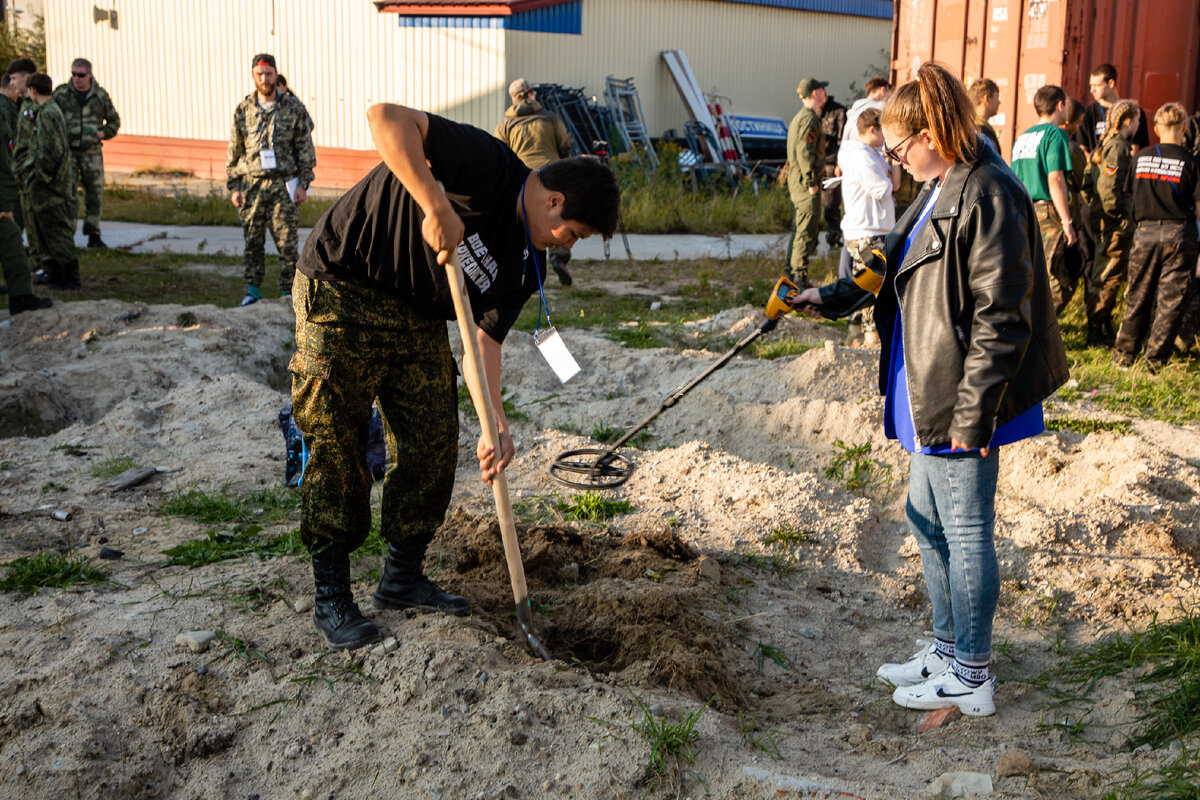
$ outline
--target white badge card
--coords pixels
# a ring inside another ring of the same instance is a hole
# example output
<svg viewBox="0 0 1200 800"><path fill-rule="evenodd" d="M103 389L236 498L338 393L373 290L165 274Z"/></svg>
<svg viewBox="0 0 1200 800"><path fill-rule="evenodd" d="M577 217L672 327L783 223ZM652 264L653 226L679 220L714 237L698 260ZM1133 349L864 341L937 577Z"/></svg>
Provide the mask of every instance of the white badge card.
<svg viewBox="0 0 1200 800"><path fill-rule="evenodd" d="M580 367L568 350L560 335L554 327L550 327L543 332L535 333L534 338L535 343L541 353L558 378L563 384L580 372Z"/></svg>
<svg viewBox="0 0 1200 800"><path fill-rule="evenodd" d="M261 168L265 170L275 169L277 165L275 153L273 148L266 148L259 151Z"/></svg>

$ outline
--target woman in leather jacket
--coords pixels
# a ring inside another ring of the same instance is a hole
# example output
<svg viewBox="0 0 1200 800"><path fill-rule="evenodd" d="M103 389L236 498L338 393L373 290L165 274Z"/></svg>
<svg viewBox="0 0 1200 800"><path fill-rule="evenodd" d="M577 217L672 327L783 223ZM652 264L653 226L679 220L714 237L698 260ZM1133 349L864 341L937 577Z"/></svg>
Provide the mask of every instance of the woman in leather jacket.
<svg viewBox="0 0 1200 800"><path fill-rule="evenodd" d="M992 625L1000 589L994 536L999 447L1043 432L1042 401L1066 381L1068 373L1034 208L1023 186L1003 161L979 139L973 109L961 82L944 68L928 62L887 101L881 120L889 154L925 187L886 240L886 261L878 288L875 313L881 344L879 386L886 397L884 431L911 453L906 518L919 546L932 608L935 640L906 662L881 665L877 677L896 687L892 699L901 706L920 710L956 706L965 714L984 716L994 713L994 680L989 671ZM794 305L832 318L846 316L870 298L860 277L800 292Z"/></svg>

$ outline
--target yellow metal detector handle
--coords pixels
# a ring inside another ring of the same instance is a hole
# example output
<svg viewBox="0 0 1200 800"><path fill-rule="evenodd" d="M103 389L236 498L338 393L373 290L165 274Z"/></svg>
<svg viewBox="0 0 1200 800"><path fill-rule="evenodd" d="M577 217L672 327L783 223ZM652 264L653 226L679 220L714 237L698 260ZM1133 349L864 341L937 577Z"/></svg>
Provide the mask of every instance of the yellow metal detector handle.
<svg viewBox="0 0 1200 800"><path fill-rule="evenodd" d="M777 320L791 311L795 310L792 300L801 290L788 278L781 276L770 294L765 310L766 317L771 320Z"/></svg>
<svg viewBox="0 0 1200 800"><path fill-rule="evenodd" d="M880 250L872 250L870 260L862 266L855 265L851 276L854 283L860 288L877 296L881 288L886 270L886 258Z"/></svg>

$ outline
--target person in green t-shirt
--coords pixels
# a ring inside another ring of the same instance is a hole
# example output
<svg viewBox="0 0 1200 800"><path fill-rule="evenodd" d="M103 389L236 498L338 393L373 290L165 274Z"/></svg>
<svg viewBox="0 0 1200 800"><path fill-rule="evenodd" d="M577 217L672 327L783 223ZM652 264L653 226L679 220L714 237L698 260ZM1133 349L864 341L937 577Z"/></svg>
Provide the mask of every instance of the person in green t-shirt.
<svg viewBox="0 0 1200 800"><path fill-rule="evenodd" d="M1020 135L1013 144L1012 167L1033 200L1043 241L1045 255L1055 307L1060 313L1070 295L1066 293L1069 279L1065 269L1065 251L1076 244L1077 236L1070 212L1067 174L1073 170L1068 138L1060 127L1067 119L1066 94L1059 86L1047 85L1039 89L1034 95L1034 105L1039 117L1038 123Z"/></svg>

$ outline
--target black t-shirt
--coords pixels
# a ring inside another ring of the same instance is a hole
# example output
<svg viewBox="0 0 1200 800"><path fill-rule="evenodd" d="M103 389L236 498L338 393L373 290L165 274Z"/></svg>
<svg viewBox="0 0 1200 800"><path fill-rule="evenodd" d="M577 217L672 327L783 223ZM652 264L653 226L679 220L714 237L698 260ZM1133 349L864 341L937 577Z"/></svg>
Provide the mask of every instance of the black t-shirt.
<svg viewBox="0 0 1200 800"><path fill-rule="evenodd" d="M1108 109L1104 108L1099 102L1094 101L1085 108L1084 115L1073 139L1090 153L1096 150L1106 130ZM1140 148L1149 146L1149 130L1145 111L1139 107L1139 127L1132 140L1132 144Z"/></svg>
<svg viewBox="0 0 1200 800"><path fill-rule="evenodd" d="M539 269L544 280L545 251L531 254L525 228L516 211L529 170L510 149L485 131L430 114L425 152L435 178L441 181L453 206L465 223L464 241L457 247L473 312L479 327L496 341L503 341L525 302L538 289ZM423 211L387 166L381 163L322 215L307 240L296 267L309 278L360 284L407 300L418 315L431 319L455 317L445 270L422 237Z"/></svg>
<svg viewBox="0 0 1200 800"><path fill-rule="evenodd" d="M1185 148L1173 144L1161 144L1138 151L1126 180L1125 191L1132 195L1135 220L1168 220L1189 221L1195 218L1195 203L1200 200L1200 166Z"/></svg>

